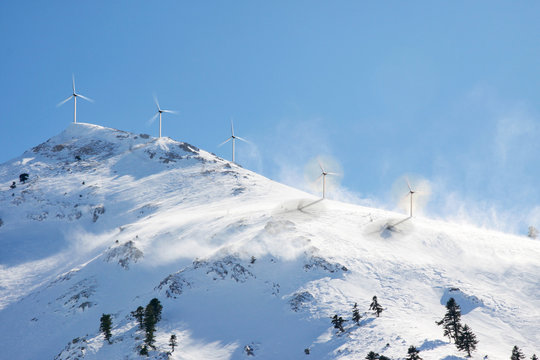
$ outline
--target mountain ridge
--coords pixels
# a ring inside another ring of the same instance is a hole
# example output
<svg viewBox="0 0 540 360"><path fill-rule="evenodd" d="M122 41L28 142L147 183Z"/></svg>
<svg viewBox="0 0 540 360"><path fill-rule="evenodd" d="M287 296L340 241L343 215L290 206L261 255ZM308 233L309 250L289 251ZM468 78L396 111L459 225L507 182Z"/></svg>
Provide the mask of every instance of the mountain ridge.
<svg viewBox="0 0 540 360"><path fill-rule="evenodd" d="M166 358L168 336L173 332L179 336L179 346L170 358L241 359L248 357L244 346L252 347L255 357L266 359L330 358L349 359L363 357L372 350L398 360L405 357L408 345L418 346L424 359L458 359L465 358L442 335L442 329L434 324L444 315L444 302L453 296L462 307L464 320L477 334L481 342L473 358L508 358L513 345L519 345L528 353L539 353L540 333L539 242L532 239L421 218L407 219L406 215L318 198L272 181L189 144L85 124L73 124L63 132L12 160L0 165L1 241L0 277L0 333L10 341L6 354L12 358L122 358L137 359L142 337L129 313L156 296L164 305L163 319L158 325L157 350L151 351L150 358ZM345 334L337 334L330 323L330 317L337 313L349 319L355 301L363 308L364 317L360 327L347 323ZM99 315L113 313L113 345L106 344L99 332ZM366 310L372 296L377 295L385 309L379 319ZM17 183L19 173L29 173L26 183Z"/></svg>

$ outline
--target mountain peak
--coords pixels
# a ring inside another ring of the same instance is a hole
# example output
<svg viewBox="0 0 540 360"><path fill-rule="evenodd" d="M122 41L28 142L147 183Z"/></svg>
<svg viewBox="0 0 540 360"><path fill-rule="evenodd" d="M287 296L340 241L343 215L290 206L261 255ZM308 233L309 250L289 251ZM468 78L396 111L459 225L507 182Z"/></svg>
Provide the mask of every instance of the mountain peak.
<svg viewBox="0 0 540 360"><path fill-rule="evenodd" d="M317 198L265 178L186 143L87 124L72 124L63 132L0 167L0 335L8 345L3 354L10 359L48 358L63 359L139 359L145 336L131 312L157 298L163 304L163 315L155 330L156 340L148 355L153 359L186 358L242 359L253 355L265 360L308 357L312 359L357 359L372 351L393 358L404 358L410 345L416 345L424 359L461 359L465 356L443 335L443 329L434 323L445 315L445 303L451 296L462 308L462 318L475 332L480 342L476 357L504 358L515 344L532 354L540 340L538 287L540 242L531 239L470 228ZM111 314L112 328L111 344L99 332L101 315ZM369 304L375 294L384 311L378 316L369 310ZM354 303L359 307L362 320L355 324L351 319ZM168 355L171 333L178 338L178 349ZM339 329L332 326L332 317L347 319Z"/></svg>

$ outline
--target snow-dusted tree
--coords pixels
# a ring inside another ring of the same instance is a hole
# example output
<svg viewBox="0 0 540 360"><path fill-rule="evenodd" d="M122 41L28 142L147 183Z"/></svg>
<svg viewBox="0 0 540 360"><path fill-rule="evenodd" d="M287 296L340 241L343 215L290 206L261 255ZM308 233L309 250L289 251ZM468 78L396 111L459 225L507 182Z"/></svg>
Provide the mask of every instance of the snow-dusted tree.
<svg viewBox="0 0 540 360"><path fill-rule="evenodd" d="M109 314L102 314L102 316L100 320L100 330L103 334L106 340L110 343L112 323L111 315Z"/></svg>
<svg viewBox="0 0 540 360"><path fill-rule="evenodd" d="M435 322L439 325L442 325L444 330L444 336L448 336L451 341L453 340L457 345L458 341L458 337L460 333L462 325L461 324L461 313L460 306L456 302L453 297L448 300L446 306L447 312L441 321Z"/></svg>
<svg viewBox="0 0 540 360"><path fill-rule="evenodd" d="M383 310L382 306L378 303L377 296L373 296L372 302L370 305L369 309L375 311L377 317L379 317L381 312L383 311Z"/></svg>
<svg viewBox="0 0 540 360"><path fill-rule="evenodd" d="M155 326L157 322L161 320L161 316L162 306L157 298L153 298L146 307L144 313L144 327L146 335L145 340L146 346L154 348L155 337L154 334L155 330Z"/></svg>
<svg viewBox="0 0 540 360"><path fill-rule="evenodd" d="M174 349L177 345L177 338L175 334L172 334L169 341L169 345L170 345L172 350L170 351L173 352L174 352Z"/></svg>
<svg viewBox="0 0 540 360"><path fill-rule="evenodd" d="M531 239L536 239L538 236L538 230L533 226L529 226L528 231L528 237L533 238Z"/></svg>
<svg viewBox="0 0 540 360"><path fill-rule="evenodd" d="M353 321L358 325L361 318L361 315L358 309L357 303L355 303L353 307L352 316L352 321Z"/></svg>
<svg viewBox="0 0 540 360"><path fill-rule="evenodd" d="M347 320L345 320L341 317L337 315L334 315L331 322L334 326L334 328L338 329L342 332L344 332L343 323Z"/></svg>
<svg viewBox="0 0 540 360"><path fill-rule="evenodd" d="M531 358L531 360L538 360L538 356L537 358L536 354L533 354Z"/></svg>
<svg viewBox="0 0 540 360"><path fill-rule="evenodd" d="M248 356L254 356L254 352L252 347L248 345L247 344L244 348L245 351Z"/></svg>
<svg viewBox="0 0 540 360"><path fill-rule="evenodd" d="M379 354L372 351L370 351L367 355L365 359L368 360L378 360L380 358Z"/></svg>
<svg viewBox="0 0 540 360"><path fill-rule="evenodd" d="M144 308L141 306L139 306L136 310L131 312L131 314L137 321L139 325L139 328L142 329L144 328L144 320L143 322L144 316Z"/></svg>
<svg viewBox="0 0 540 360"><path fill-rule="evenodd" d="M28 179L29 178L29 174L25 173L23 173L19 175L19 180L21 183L25 183Z"/></svg>
<svg viewBox="0 0 540 360"><path fill-rule="evenodd" d="M147 346L145 345L141 348L140 353L140 355L143 355L148 356L149 355Z"/></svg>
<svg viewBox="0 0 540 360"><path fill-rule="evenodd" d="M420 352L416 347L411 345L408 349L407 354L406 360L421 360L423 359L419 356L419 352Z"/></svg>
<svg viewBox="0 0 540 360"><path fill-rule="evenodd" d="M478 343L476 337L469 326L465 324L461 330L461 332L458 337L458 341L455 343L458 349L467 353L467 357L471 357L471 352L475 350Z"/></svg>
<svg viewBox="0 0 540 360"><path fill-rule="evenodd" d="M391 360L390 358L384 355L380 355L378 359L381 360Z"/></svg>
<svg viewBox="0 0 540 360"><path fill-rule="evenodd" d="M511 358L509 359L514 360L520 360L525 359L525 356L521 350L518 346L514 346L512 351Z"/></svg>

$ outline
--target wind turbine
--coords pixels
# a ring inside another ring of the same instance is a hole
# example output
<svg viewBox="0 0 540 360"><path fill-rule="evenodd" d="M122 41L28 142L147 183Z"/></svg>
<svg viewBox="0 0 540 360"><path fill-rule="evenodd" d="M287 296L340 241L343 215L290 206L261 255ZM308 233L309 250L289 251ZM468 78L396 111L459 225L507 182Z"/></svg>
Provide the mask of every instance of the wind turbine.
<svg viewBox="0 0 540 360"><path fill-rule="evenodd" d="M408 180L409 179L406 179L407 185L409 189L408 195L410 195L410 215L411 219L413 215L413 194L414 194L417 192L412 189Z"/></svg>
<svg viewBox="0 0 540 360"><path fill-rule="evenodd" d="M235 140L237 139L245 142L248 143L248 141L247 140L235 135L234 132L234 127L232 119L231 120L231 135L229 138L219 145L220 146L221 146L228 142L232 140L232 161L234 164L235 160Z"/></svg>
<svg viewBox="0 0 540 360"><path fill-rule="evenodd" d="M339 174L335 173L325 171L325 170L320 162L318 162L319 166L321 170L321 175L315 180L317 180L322 177L323 179L323 200L325 197L326 177L328 175L337 175Z"/></svg>
<svg viewBox="0 0 540 360"><path fill-rule="evenodd" d="M57 107L59 107L68 101L72 98L74 98L74 123L77 123L76 118L77 101L77 97L79 97L86 100L90 102L94 102L93 100L80 94L76 94L74 75L72 75L72 90L73 92L71 96L57 104Z"/></svg>
<svg viewBox="0 0 540 360"><path fill-rule="evenodd" d="M172 110L167 110L161 109L158 101L156 96L154 96L154 100L157 107L157 111L154 116L150 119L150 123L154 123L153 122L159 115L159 136L161 139L162 135L162 113L166 113L177 114L177 112Z"/></svg>

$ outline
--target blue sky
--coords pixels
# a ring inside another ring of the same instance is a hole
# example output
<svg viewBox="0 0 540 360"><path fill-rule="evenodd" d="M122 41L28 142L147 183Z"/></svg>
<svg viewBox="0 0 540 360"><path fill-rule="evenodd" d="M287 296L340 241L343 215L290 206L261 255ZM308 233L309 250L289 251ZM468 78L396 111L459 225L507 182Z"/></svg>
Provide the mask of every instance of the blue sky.
<svg viewBox="0 0 540 360"><path fill-rule="evenodd" d="M188 1L4 2L0 7L0 162L5 162L67 128L73 117L72 102L57 109L56 104L70 95L72 73L79 92L95 100L95 104L78 101L78 120L138 133L158 134L157 124L147 125L155 110L152 97L155 92L163 107L179 111L179 115L164 117L163 134L230 158L230 146L216 146L229 136L229 120L234 118L237 134L250 140L251 145L238 145L237 162L270 178L308 190L314 159L318 156L343 174L340 187L328 191L329 197L393 209L406 188L402 177L408 174L413 183L430 188L429 201L423 211L430 217L466 221L508 231L524 233L529 223L540 227L540 191L537 180L540 172L540 21L540 1L401 1Z"/></svg>

